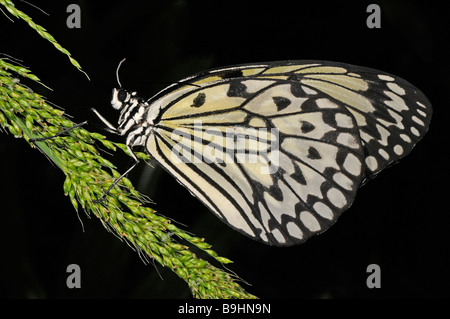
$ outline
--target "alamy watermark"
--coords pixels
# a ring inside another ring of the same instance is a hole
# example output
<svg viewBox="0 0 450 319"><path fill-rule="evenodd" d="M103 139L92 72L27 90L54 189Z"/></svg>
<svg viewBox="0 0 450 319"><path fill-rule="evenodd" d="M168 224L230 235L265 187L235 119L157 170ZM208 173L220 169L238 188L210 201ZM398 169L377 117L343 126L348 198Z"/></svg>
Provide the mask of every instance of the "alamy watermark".
<svg viewBox="0 0 450 319"><path fill-rule="evenodd" d="M171 151L171 160L174 164L187 163L205 163L210 164L214 163L218 164L237 163L254 164L261 174L273 174L277 172L279 165L279 130L276 128L255 128L243 126L236 126L223 128L217 127L204 129L201 121L194 121L193 128L180 128L173 130L170 139L176 143Z"/></svg>
<svg viewBox="0 0 450 319"><path fill-rule="evenodd" d="M370 275L367 277L366 284L369 289L377 288L381 288L381 269L379 265L377 264L371 264L367 266L366 272Z"/></svg>
<svg viewBox="0 0 450 319"><path fill-rule="evenodd" d="M367 17L366 22L366 24L368 28L372 29L376 28L377 29L381 28L381 10L379 5L377 4L371 4L367 6L366 12L371 14Z"/></svg>
<svg viewBox="0 0 450 319"><path fill-rule="evenodd" d="M81 288L81 269L79 265L75 264L71 264L67 266L66 272L69 273L68 278L67 276L66 283L67 287L71 289L76 288Z"/></svg>
<svg viewBox="0 0 450 319"><path fill-rule="evenodd" d="M67 27L71 29L76 28L78 29L81 28L81 10L79 5L77 4L71 4L67 6L66 12L71 14L66 18L66 23Z"/></svg>

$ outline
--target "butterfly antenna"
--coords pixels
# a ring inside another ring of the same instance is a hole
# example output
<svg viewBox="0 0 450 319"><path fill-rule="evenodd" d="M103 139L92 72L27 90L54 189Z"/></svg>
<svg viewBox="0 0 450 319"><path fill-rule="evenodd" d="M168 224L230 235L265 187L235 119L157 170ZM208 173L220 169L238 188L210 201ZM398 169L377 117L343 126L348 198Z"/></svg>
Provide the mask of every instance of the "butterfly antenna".
<svg viewBox="0 0 450 319"><path fill-rule="evenodd" d="M49 14L37 6L27 1L23 0L20 0L23 2L31 6L40 11L46 15L49 16Z"/></svg>
<svg viewBox="0 0 450 319"><path fill-rule="evenodd" d="M117 81L119 85L120 88L122 88L119 78L119 71L121 64L127 59L125 58L120 61L116 71L116 75Z"/></svg>

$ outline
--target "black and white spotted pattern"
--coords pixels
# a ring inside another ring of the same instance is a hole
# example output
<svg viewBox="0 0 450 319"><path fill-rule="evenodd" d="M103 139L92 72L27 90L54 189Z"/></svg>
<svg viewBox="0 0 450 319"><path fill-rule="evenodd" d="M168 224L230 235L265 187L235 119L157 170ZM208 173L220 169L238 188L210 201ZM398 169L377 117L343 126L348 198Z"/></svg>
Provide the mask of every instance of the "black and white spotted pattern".
<svg viewBox="0 0 450 319"><path fill-rule="evenodd" d="M178 82L146 101L122 89L113 91L113 107L121 110L118 133L127 136L127 146L145 145L150 154L184 186L222 220L241 233L268 244L286 246L301 243L313 235L324 231L334 223L341 213L349 208L361 183L410 152L416 142L426 133L431 117L431 106L425 96L416 88L400 78L375 70L338 63L315 61L285 61L235 66L203 72ZM245 142L237 142L241 136Z"/></svg>

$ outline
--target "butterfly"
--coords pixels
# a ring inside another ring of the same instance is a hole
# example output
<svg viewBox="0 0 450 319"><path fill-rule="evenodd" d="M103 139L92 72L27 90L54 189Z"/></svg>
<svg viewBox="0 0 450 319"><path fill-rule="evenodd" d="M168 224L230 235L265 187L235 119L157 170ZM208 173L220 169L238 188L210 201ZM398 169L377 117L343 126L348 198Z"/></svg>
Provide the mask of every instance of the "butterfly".
<svg viewBox="0 0 450 319"><path fill-rule="evenodd" d="M275 246L288 246L301 243L309 238L326 230L352 205L359 187L385 168L408 154L427 131L431 118L432 110L430 102L420 90L399 77L369 68L334 62L294 60L238 65L204 71L176 82L145 101L134 92L119 88L113 90L111 105L121 113L116 128L96 112L111 132L125 136L127 148L138 164L132 147L143 146L149 154L219 218L234 229L256 240Z"/></svg>

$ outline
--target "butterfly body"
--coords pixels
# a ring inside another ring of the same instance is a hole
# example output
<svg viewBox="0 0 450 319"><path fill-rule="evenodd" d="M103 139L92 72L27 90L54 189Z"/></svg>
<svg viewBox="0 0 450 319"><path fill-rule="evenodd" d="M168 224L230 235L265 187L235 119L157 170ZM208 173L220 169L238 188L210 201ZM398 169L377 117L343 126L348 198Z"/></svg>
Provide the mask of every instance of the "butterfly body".
<svg viewBox="0 0 450 319"><path fill-rule="evenodd" d="M173 84L146 101L122 89L113 89L112 107L121 111L117 133L121 135L127 134L127 145L132 153L133 146L142 145L161 165L223 221L240 232L264 243L280 246L287 246L304 242L308 238L325 230L351 205L361 184L407 154L427 130L431 116L431 106L425 96L416 88L404 80L386 73L366 68L332 62L314 61L282 61L276 62L241 65L202 72Z"/></svg>

